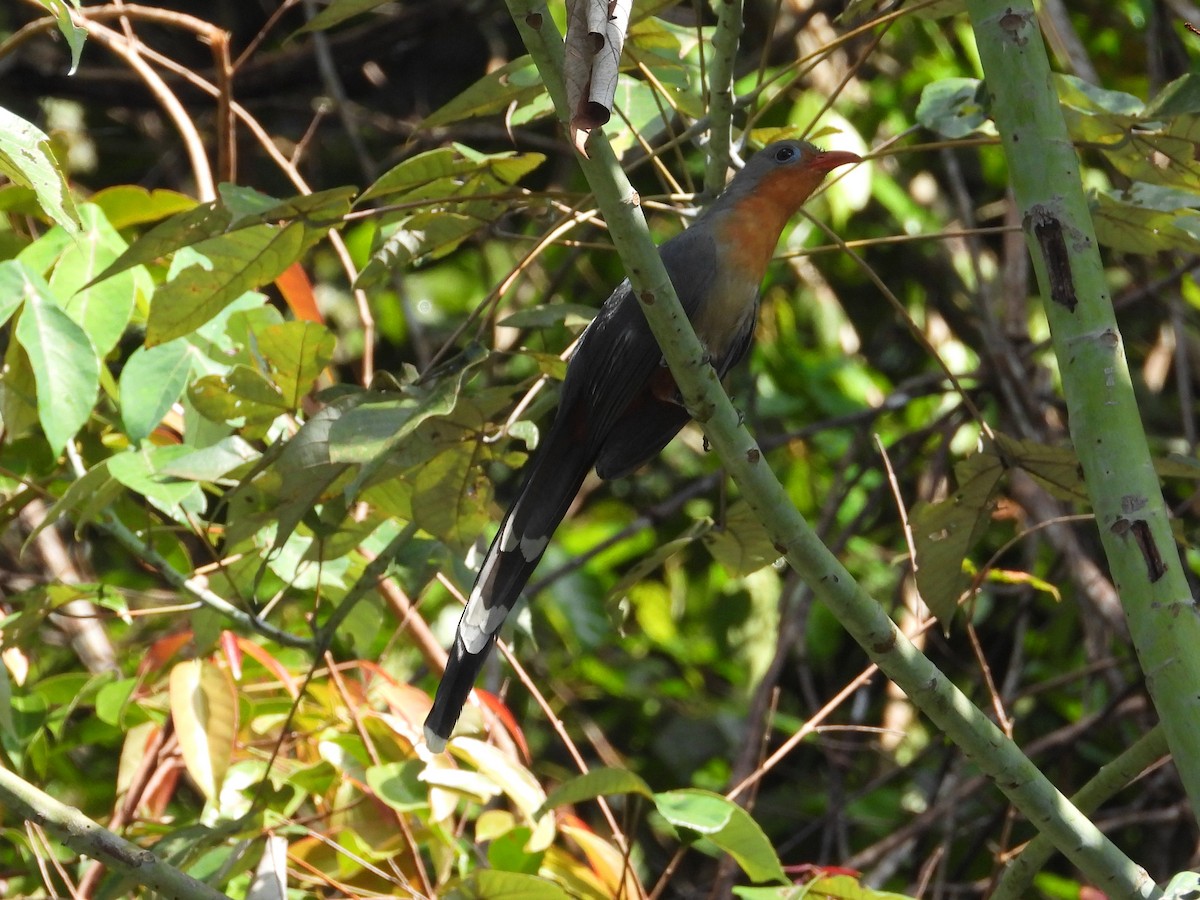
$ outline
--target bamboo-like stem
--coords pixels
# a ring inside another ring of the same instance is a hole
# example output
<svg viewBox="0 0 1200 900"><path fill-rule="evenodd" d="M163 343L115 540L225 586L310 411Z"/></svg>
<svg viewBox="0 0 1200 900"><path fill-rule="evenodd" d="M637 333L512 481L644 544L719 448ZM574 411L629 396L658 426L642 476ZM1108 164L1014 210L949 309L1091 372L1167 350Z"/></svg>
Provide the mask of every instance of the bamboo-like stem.
<svg viewBox="0 0 1200 900"><path fill-rule="evenodd" d="M1081 812L1090 814L1109 798L1128 785L1141 773L1167 752L1165 733L1160 725L1153 728L1118 756L1105 765L1070 799ZM1054 852L1053 844L1043 835L1039 835L1027 845L1005 870L992 895L992 900L1019 900L1030 895L1033 880Z"/></svg>
<svg viewBox="0 0 1200 900"><path fill-rule="evenodd" d="M1009 175L1042 296L1061 376L1070 429L1109 566L1124 609L1138 658L1194 814L1200 819L1200 728L1200 610L1187 582L1140 417L1074 149L1051 78L1050 66L1031 0L967 0L997 126L1009 165Z"/></svg>
<svg viewBox="0 0 1200 900"><path fill-rule="evenodd" d="M717 23L711 46L713 51L708 62L708 106L710 129L704 188L707 197L713 198L724 188L730 157L734 103L733 85L736 56L742 27L743 0L713 0L717 13Z"/></svg>
<svg viewBox="0 0 1200 900"><path fill-rule="evenodd" d="M637 206L636 197L602 132L594 130L588 142L589 159L580 159L647 319L685 401L750 506L781 552L866 652L1035 825L1098 886L1115 897L1155 897L1162 896L1146 872L1130 860L1051 784L1030 760L932 662L919 651L822 543L792 504L733 407L681 307ZM562 118L564 92L561 81L562 42L543 0L508 0L509 10Z"/></svg>

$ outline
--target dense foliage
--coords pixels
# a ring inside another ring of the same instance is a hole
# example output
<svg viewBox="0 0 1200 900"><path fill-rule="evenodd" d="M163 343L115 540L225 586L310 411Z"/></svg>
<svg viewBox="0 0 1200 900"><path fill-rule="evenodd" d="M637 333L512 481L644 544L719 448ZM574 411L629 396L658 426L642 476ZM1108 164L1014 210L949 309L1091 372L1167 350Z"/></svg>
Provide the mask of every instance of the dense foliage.
<svg viewBox="0 0 1200 900"><path fill-rule="evenodd" d="M584 484L447 755L429 755L419 729L480 550L551 410L571 341L623 274L540 78L503 6L468 0L84 7L29 0L0 9L0 347L0 630L0 743L3 768L231 897L315 896L785 897L793 880L821 896L985 897L1035 828L883 677L780 554L693 427L633 478ZM1131 746L1144 754L1091 819L1158 882L1198 863L1196 820L1161 737L1068 435L1060 376L966 14L953 4L747 3L736 71L734 129L746 152L786 134L871 157L829 183L784 237L766 283L755 350L727 387L797 509L917 644L1070 796ZM1078 152L1143 421L1195 596L1200 205L1200 41L1165 3L1048 3L1039 12L1058 72L1054 85ZM694 5L636 4L609 133L659 240L677 232L703 200L712 13ZM3 803L0 879L5 896L127 896L138 890L126 872L96 866ZM1084 897L1088 879L1052 855L1023 896Z"/></svg>

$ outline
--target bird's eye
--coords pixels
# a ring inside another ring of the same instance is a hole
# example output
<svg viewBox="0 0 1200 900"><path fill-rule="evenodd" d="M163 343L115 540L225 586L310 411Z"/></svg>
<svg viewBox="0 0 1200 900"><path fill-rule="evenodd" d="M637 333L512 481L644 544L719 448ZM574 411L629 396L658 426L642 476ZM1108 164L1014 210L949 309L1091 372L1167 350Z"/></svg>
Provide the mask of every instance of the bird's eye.
<svg viewBox="0 0 1200 900"><path fill-rule="evenodd" d="M796 157L797 151L795 147L785 145L777 150L774 155L774 159L778 162L786 162Z"/></svg>

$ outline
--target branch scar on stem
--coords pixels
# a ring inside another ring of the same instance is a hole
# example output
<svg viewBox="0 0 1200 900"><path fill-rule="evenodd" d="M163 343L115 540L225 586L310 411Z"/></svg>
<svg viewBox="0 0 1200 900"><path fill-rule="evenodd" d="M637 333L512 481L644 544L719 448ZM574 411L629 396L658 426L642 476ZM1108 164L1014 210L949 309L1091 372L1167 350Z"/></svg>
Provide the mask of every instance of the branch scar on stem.
<svg viewBox="0 0 1200 900"><path fill-rule="evenodd" d="M1069 254L1063 232L1063 227L1059 219L1044 206L1034 205L1025 219L1025 228L1032 231L1046 265L1051 300L1063 306L1073 313L1078 303L1074 287Z"/></svg>

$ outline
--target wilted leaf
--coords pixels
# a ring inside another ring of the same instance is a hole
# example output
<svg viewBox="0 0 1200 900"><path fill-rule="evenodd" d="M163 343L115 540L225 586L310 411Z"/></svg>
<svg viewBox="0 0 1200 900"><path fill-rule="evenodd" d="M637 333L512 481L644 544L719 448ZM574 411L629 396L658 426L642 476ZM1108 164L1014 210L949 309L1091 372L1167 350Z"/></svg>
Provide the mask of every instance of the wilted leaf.
<svg viewBox="0 0 1200 900"><path fill-rule="evenodd" d="M587 132L608 122L611 114L618 81L620 61L633 0L569 0L568 5L568 20L565 41L564 79L570 113L571 139L580 151ZM576 132L584 132L581 139Z"/></svg>
<svg viewBox="0 0 1200 900"><path fill-rule="evenodd" d="M562 833L573 840L583 851L592 870L590 874L594 877L599 876L607 890L602 896L613 897L635 897L640 894L636 871L627 854L610 841L591 831L580 821L571 816L559 826Z"/></svg>
<svg viewBox="0 0 1200 900"><path fill-rule="evenodd" d="M483 775L493 782L513 803L533 830L529 843L529 851L535 852L546 848L554 838L555 826L554 817L547 813L539 814L547 797L533 774L514 759L490 744L471 738L460 736L450 745L454 755L466 759Z"/></svg>

